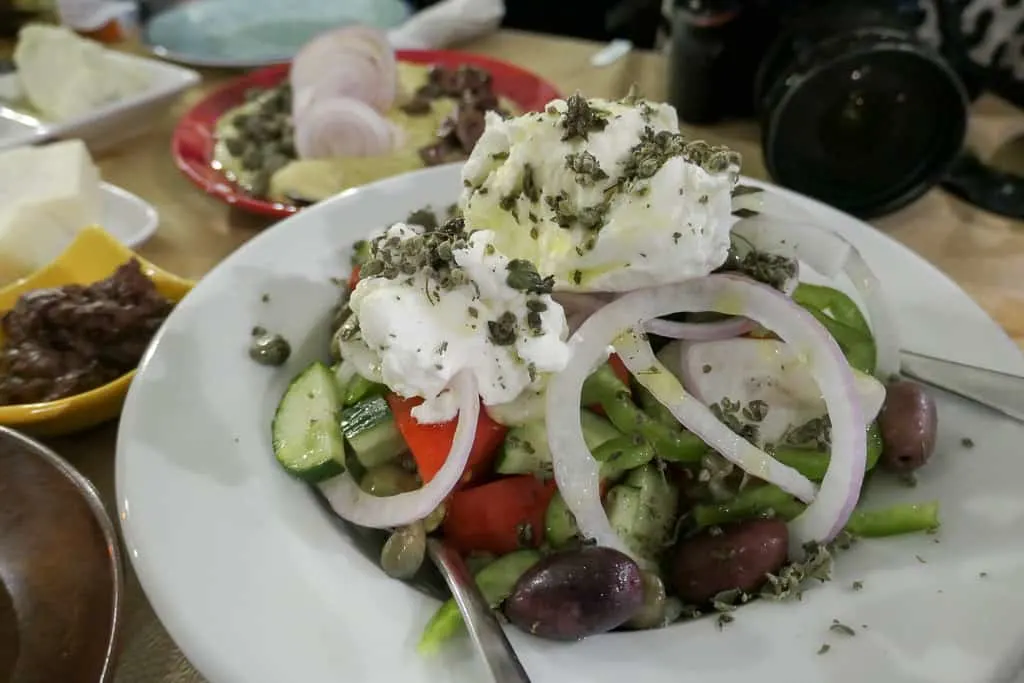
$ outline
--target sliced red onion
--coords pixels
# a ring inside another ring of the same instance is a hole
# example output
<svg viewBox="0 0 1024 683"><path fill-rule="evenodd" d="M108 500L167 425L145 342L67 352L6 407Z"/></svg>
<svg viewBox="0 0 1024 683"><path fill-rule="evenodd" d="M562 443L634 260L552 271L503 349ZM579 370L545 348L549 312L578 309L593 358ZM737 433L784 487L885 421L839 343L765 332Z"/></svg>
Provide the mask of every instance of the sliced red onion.
<svg viewBox="0 0 1024 683"><path fill-rule="evenodd" d="M367 104L354 98L337 96L333 98L313 101L295 121L295 147L300 158L360 157L381 155L393 149L399 144L400 130Z"/></svg>
<svg viewBox="0 0 1024 683"><path fill-rule="evenodd" d="M816 485L794 469L777 461L765 452L734 432L717 418L707 406L686 391L676 378L657 360L646 338L635 332L621 336L615 345L617 353L638 382L650 391L655 398L666 406L684 427L696 435L726 459L753 476L775 484L782 489L806 502L813 501L817 493ZM693 301L692 295L683 301Z"/></svg>
<svg viewBox="0 0 1024 683"><path fill-rule="evenodd" d="M319 35L304 46L293 59L290 72L290 81L293 92L293 117L298 119L304 108L314 100L344 96L359 99L382 113L388 111L395 102L397 91L397 66L393 50L383 32L366 26L350 26L329 31Z"/></svg>
<svg viewBox="0 0 1024 683"><path fill-rule="evenodd" d="M731 338L742 335L752 330L756 326L752 322L743 318L731 318L727 320L707 323L689 323L660 319L655 319L645 322L645 329L650 333L672 339L684 339L696 341L708 341ZM574 332L590 315L615 298L613 295L566 292L560 292L553 295L556 301L560 303L567 312L570 332Z"/></svg>
<svg viewBox="0 0 1024 683"><path fill-rule="evenodd" d="M364 492L348 472L321 483L319 487L333 509L339 516L357 525L374 528L392 528L406 525L426 517L450 494L463 475L475 437L479 416L480 402L475 379L465 370L453 376L449 390L455 392L459 405L458 421L452 445L445 463L430 482L414 491L386 497L380 497Z"/></svg>
<svg viewBox="0 0 1024 683"><path fill-rule="evenodd" d="M859 295L865 306L876 348L876 362L875 375L885 383L891 378L899 375L901 364L901 343L893 314L883 295L880 282L858 250L851 246L845 265L844 270Z"/></svg>
<svg viewBox="0 0 1024 683"><path fill-rule="evenodd" d="M714 341L733 338L747 333L754 329L755 323L744 317L733 317L726 320L706 323L687 323L657 318L646 321L643 326L646 332L671 339L678 339L694 341Z"/></svg>
<svg viewBox="0 0 1024 683"><path fill-rule="evenodd" d="M876 345L876 376L885 381L899 373L901 344L892 313L882 294L879 281L859 251L843 237L822 225L815 224L815 216L799 205L776 192L761 192L734 197L733 206L758 211L759 215L737 221L733 228L733 233L749 240L755 248L796 258L805 263L826 277L835 278L842 272L850 279L866 308ZM798 218L793 221L786 216Z"/></svg>
<svg viewBox="0 0 1024 683"><path fill-rule="evenodd" d="M599 467L583 438L579 406L583 383L593 370L608 355L608 347L618 333L616 329L608 333L594 326L604 317L599 314L589 318L569 340L570 358L565 368L552 376L548 386L546 402L546 424L553 463L553 470L558 490L575 517L582 536L592 539L599 545L619 550L639 562L644 561L634 553L611 526L600 497Z"/></svg>
<svg viewBox="0 0 1024 683"><path fill-rule="evenodd" d="M809 541L829 541L842 528L857 501L863 478L866 446L860 409L853 386L852 373L835 341L810 314L771 288L730 275L713 275L706 278L628 293L589 318L569 342L574 355L568 369L553 378L549 391L547 421L556 481L582 532L600 542L623 550L624 543L615 535L600 504L597 466L583 442L577 408L583 379L610 341L647 320L677 312L714 311L731 315L743 315L769 328L808 356L809 368L820 386L832 421L833 446L828 470L816 497L810 481L776 461L766 463L730 437L718 438L718 428L703 422L703 414L690 408L698 404L667 371L655 374L635 373L637 378L678 417L677 410L689 422L698 414L702 416L696 427L712 436L708 445L732 453L742 466L751 467L755 476L771 481L802 498L815 498L802 515L791 523L792 537L796 550ZM622 358L633 370L646 370L653 355L647 347L650 358Z"/></svg>

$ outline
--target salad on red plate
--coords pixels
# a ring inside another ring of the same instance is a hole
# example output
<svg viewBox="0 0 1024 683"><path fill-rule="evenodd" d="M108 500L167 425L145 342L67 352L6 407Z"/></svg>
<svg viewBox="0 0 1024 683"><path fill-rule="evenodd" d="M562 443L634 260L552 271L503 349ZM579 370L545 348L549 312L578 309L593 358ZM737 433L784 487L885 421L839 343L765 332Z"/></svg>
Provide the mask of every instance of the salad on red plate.
<svg viewBox="0 0 1024 683"><path fill-rule="evenodd" d="M487 600L516 626L539 637L568 640L618 629L649 629L708 613L729 621L732 610L753 600L799 597L807 581L827 579L835 551L854 539L936 530L938 502L906 502L883 510L860 505L864 488L878 476L910 476L933 455L937 422L935 404L920 386L899 379L899 340L877 279L855 248L773 191L740 183L738 154L681 135L674 109L632 94L618 101L575 96L549 102L543 113L507 118L493 111L462 170L463 188L453 215L442 219L424 210L355 244L352 273L334 315L333 336L324 356L292 380L271 426L274 455L287 472L318 487L337 515L357 525L391 531L379 562L390 576L408 579L424 561L426 536L436 534L466 557ZM450 601L426 625L420 649L431 652L459 630L461 616ZM840 289L806 282L803 267L831 279L848 279L864 307Z"/></svg>
<svg viewBox="0 0 1024 683"><path fill-rule="evenodd" d="M174 144L179 166L206 189L264 213L287 213L356 186L422 167L465 159L483 130L486 111L511 115L539 108L558 93L550 86L520 69L482 57L442 51L393 51L382 32L367 27L352 26L325 32L303 47L289 66L272 67L250 75L214 94L184 118ZM240 190L244 198L229 194Z"/></svg>

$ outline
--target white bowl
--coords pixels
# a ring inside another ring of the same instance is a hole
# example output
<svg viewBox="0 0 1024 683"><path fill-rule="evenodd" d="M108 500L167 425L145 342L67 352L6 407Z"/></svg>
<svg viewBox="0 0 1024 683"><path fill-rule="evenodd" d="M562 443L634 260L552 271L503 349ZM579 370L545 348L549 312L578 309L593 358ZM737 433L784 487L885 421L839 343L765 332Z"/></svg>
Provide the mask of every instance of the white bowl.
<svg viewBox="0 0 1024 683"><path fill-rule="evenodd" d="M117 445L117 502L128 555L155 610L183 651L211 683L393 683L474 683L489 679L462 637L436 658L423 658L414 649L421 630L438 603L385 575L356 549L307 486L286 476L270 450L270 419L283 390L298 369L326 353L327 329L338 291L329 279L347 273L350 243L422 206L445 207L460 194L459 167L449 166L412 173L344 193L281 222L237 250L200 281L169 317L139 369L122 414ZM719 631L712 617L653 631L612 633L569 644L543 641L510 628L508 633L534 683L975 683L1010 680L1020 665L1024 630L1024 464L1024 427L949 396L938 395L939 433L936 453L912 490L891 481L873 481L867 493L871 507L902 501L940 499L941 532L863 541L838 557L833 582L809 588L797 603L755 602L736 611L734 622ZM1021 374L1024 362L1013 342L957 285L911 251L854 218L778 188L769 187L854 243L878 274L895 313L900 334L908 349ZM254 364L245 353L250 330L257 323L290 339L294 355L284 367L274 370ZM835 618L855 629L855 637L829 630Z"/></svg>
<svg viewBox="0 0 1024 683"><path fill-rule="evenodd" d="M161 119L165 111L181 93L200 82L201 76L193 70L156 60L113 51L112 58L141 66L149 73L150 87L135 95L99 108L85 115L60 122L48 122L23 113L0 103L0 150L57 139L80 138L95 152L102 151L144 131ZM8 96L20 92L16 73L0 74L0 93Z"/></svg>

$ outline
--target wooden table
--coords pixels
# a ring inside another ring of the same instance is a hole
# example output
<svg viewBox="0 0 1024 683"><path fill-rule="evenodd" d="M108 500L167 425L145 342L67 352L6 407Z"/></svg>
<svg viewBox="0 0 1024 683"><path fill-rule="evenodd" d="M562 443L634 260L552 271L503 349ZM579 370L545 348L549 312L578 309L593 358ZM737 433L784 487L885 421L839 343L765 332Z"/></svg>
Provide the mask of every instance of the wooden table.
<svg viewBox="0 0 1024 683"><path fill-rule="evenodd" d="M206 72L204 83L185 96L150 133L99 159L104 179L142 196L160 210L160 232L141 250L141 254L166 269L191 278L199 278L233 250L269 224L264 220L241 214L196 189L176 169L168 153L171 132L180 115L208 92L236 73ZM942 192L934 191L908 208L877 222L877 226L940 267L970 293L1021 345L1024 339L1024 225L977 211ZM503 31L464 48L514 62L545 77L567 94L578 89L589 96L620 97L635 82L649 98L661 98L665 91L665 65L659 55L635 53L607 68L595 69L588 60L601 46L592 43ZM129 582L125 613L124 645L118 683L189 683L202 680L190 667L159 625L132 575ZM95 482L113 512L113 467L115 427L111 425L52 444ZM1000 102L986 99L977 104L971 132L972 144L985 154L993 154L1009 137L1024 132L1024 117ZM712 129L691 131L712 142L725 143L743 153L745 174L765 179L757 132L753 124L731 124Z"/></svg>

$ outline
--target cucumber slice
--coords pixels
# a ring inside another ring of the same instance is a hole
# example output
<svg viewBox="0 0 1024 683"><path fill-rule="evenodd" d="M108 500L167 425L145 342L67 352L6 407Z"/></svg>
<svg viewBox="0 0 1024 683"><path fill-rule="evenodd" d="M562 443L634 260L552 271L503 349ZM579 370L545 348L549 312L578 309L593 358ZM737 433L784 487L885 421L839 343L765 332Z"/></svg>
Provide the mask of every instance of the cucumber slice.
<svg viewBox="0 0 1024 683"><path fill-rule="evenodd" d="M273 448L276 459L291 475L310 482L318 482L344 472L345 453L343 436L336 419L341 405L334 374L324 363L316 362L308 367L291 382L279 404L271 426Z"/></svg>
<svg viewBox="0 0 1024 683"><path fill-rule="evenodd" d="M344 406L352 406L371 396L377 396L383 394L386 390L385 386L367 379L357 374L356 374L347 382L344 395Z"/></svg>
<svg viewBox="0 0 1024 683"><path fill-rule="evenodd" d="M678 491L667 479L664 473L653 463L631 471L625 482L612 488L607 494L605 505L610 524L631 550L640 556L653 561L658 557L671 541L675 528L679 495Z"/></svg>
<svg viewBox="0 0 1024 683"><path fill-rule="evenodd" d="M496 463L496 471L500 474L530 474L543 478L550 478L552 474L552 459L547 436L546 424L544 420L537 420L525 425L511 429L507 435L501 452ZM593 450L613 438L621 437L622 433L606 420L585 408L581 413L581 423L584 440L589 449Z"/></svg>
<svg viewBox="0 0 1024 683"><path fill-rule="evenodd" d="M575 517L568 507L560 493L556 492L552 498L545 513L545 541L554 548L561 548L578 536L579 531Z"/></svg>
<svg viewBox="0 0 1024 683"><path fill-rule="evenodd" d="M368 469L390 462L406 451L407 446L398 429L385 397L379 396L372 396L341 412L340 427L350 448L360 463Z"/></svg>

